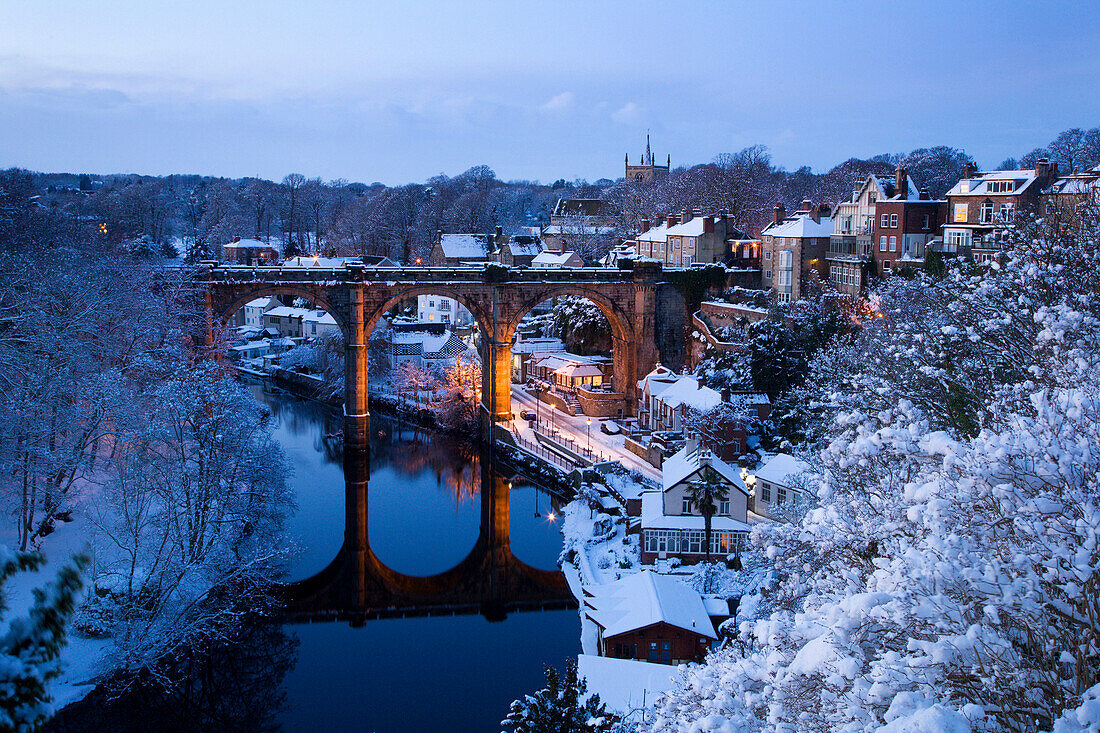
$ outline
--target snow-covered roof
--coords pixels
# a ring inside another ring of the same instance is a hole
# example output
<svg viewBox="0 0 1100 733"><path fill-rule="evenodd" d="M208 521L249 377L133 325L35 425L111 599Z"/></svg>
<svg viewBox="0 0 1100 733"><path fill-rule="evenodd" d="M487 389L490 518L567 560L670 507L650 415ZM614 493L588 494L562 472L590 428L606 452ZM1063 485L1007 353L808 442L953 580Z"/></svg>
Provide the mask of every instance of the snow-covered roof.
<svg viewBox="0 0 1100 733"><path fill-rule="evenodd" d="M695 216L687 222L675 225L667 230L666 234L669 236L701 236L704 232L704 217L700 216Z"/></svg>
<svg viewBox="0 0 1100 733"><path fill-rule="evenodd" d="M1037 180L1035 169L1024 169L1022 170L996 171L984 171L973 174L971 178L964 178L958 182L947 192L946 196L965 196L1018 194L1022 192ZM1011 191L991 191L991 184L997 181L1011 181L1015 183Z"/></svg>
<svg viewBox="0 0 1100 733"><path fill-rule="evenodd" d="M361 263L361 259L356 257L341 257L337 258L319 257L303 257L300 256L287 259L282 264L287 267L310 267L339 268L344 267L350 263Z"/></svg>
<svg viewBox="0 0 1100 733"><path fill-rule="evenodd" d="M537 255L544 251L544 246L541 241L537 240L532 242L519 242L513 241L503 246L507 246L513 255L518 255L522 256L529 255Z"/></svg>
<svg viewBox="0 0 1100 733"><path fill-rule="evenodd" d="M578 676L586 680L589 692L598 694L601 701L610 709L623 714L651 705L659 694L671 689L678 674L675 667L663 664L601 656L582 654L578 656Z"/></svg>
<svg viewBox="0 0 1100 733"><path fill-rule="evenodd" d="M545 266L549 267L554 266L566 266L581 261L573 251L567 251L559 253L545 251L541 251L532 261L532 266Z"/></svg>
<svg viewBox="0 0 1100 733"><path fill-rule="evenodd" d="M764 393L752 392L750 393L735 393L730 395L728 402L733 405L738 406L747 407L751 406L770 405L770 398Z"/></svg>
<svg viewBox="0 0 1100 733"><path fill-rule="evenodd" d="M662 491L646 491L642 493L641 525L643 529L704 529L704 518L701 514L669 515L664 514L664 497ZM711 519L712 530L719 531L749 532L749 525L745 522L734 519L726 515L716 514Z"/></svg>
<svg viewBox="0 0 1100 733"><path fill-rule="evenodd" d="M245 307L260 308L267 308L276 299L273 297L262 297L253 300L247 303Z"/></svg>
<svg viewBox="0 0 1100 733"><path fill-rule="evenodd" d="M320 325L336 325L335 317L323 310L316 310L314 311L310 311L302 317L305 322L314 322Z"/></svg>
<svg viewBox="0 0 1100 733"><path fill-rule="evenodd" d="M705 412L715 408L723 401L720 392L706 386L701 386L698 379L693 376L683 375L676 382L660 393L659 400L672 409L684 406Z"/></svg>
<svg viewBox="0 0 1100 733"><path fill-rule="evenodd" d="M445 258L484 258L488 256L488 236L481 234L443 234L439 242Z"/></svg>
<svg viewBox="0 0 1100 733"><path fill-rule="evenodd" d="M554 352L543 351L534 353L530 364L556 371L567 366L585 364L596 364L605 362L606 358L582 356L560 351Z"/></svg>
<svg viewBox="0 0 1100 733"><path fill-rule="evenodd" d="M1057 178L1043 193L1050 194L1074 194L1081 195L1100 189L1100 170L1094 169L1090 171Z"/></svg>
<svg viewBox="0 0 1100 733"><path fill-rule="evenodd" d="M611 226L579 225L570 224L563 227L560 225L552 225L544 227L540 232L545 235L558 236L565 234L608 235L615 233L615 228Z"/></svg>
<svg viewBox="0 0 1100 733"><path fill-rule="evenodd" d="M656 395L660 394L679 379L679 376L671 370L658 363L653 370L638 382L638 388L644 392L648 389L649 395Z"/></svg>
<svg viewBox="0 0 1100 733"><path fill-rule="evenodd" d="M269 248L279 252L280 247L277 242L266 243L260 240L250 238L246 239L243 238L235 242L228 242L223 246L229 248Z"/></svg>
<svg viewBox="0 0 1100 733"><path fill-rule="evenodd" d="M809 466L802 461L788 454L776 454L755 473L757 480L762 479L769 482L789 487L794 477L809 470Z"/></svg>
<svg viewBox="0 0 1100 733"><path fill-rule="evenodd" d="M688 479L708 465L720 476L747 496L749 492L740 475L740 470L730 465L705 448L699 448L689 444L662 463L662 476L663 490L667 491Z"/></svg>
<svg viewBox="0 0 1100 733"><path fill-rule="evenodd" d="M777 223L773 222L762 230L762 235L797 238L820 237L830 237L834 232L834 223L832 219L826 216L821 216L817 222L806 212L799 212Z"/></svg>
<svg viewBox="0 0 1100 733"><path fill-rule="evenodd" d="M667 239L669 228L665 223L649 229L645 232L640 234L635 238L637 241L654 242L665 242Z"/></svg>
<svg viewBox="0 0 1100 733"><path fill-rule="evenodd" d="M265 312L263 315L273 317L290 317L303 318L307 316L312 312L307 309L287 306L279 306Z"/></svg>
<svg viewBox="0 0 1100 733"><path fill-rule="evenodd" d="M594 364L569 364L555 370L555 373L570 378L577 378L603 376L603 372L601 368Z"/></svg>
<svg viewBox="0 0 1100 733"><path fill-rule="evenodd" d="M520 339L512 346L512 353L535 353L553 351L560 351L565 348L564 344L560 339L547 337L539 337L541 338Z"/></svg>
<svg viewBox="0 0 1100 733"><path fill-rule="evenodd" d="M712 623L699 594L680 580L648 570L644 570L608 584L585 587L585 613L602 628L604 639L662 623L717 639Z"/></svg>

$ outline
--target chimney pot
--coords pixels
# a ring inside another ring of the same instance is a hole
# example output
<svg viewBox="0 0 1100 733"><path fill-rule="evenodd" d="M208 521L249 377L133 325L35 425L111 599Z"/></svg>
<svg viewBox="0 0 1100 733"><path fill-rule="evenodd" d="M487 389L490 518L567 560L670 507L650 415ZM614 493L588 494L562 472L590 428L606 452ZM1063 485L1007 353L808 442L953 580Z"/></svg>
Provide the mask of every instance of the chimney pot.
<svg viewBox="0 0 1100 733"><path fill-rule="evenodd" d="M641 230L640 233L644 233L648 231L650 227L650 223L648 219L642 219L640 225Z"/></svg>
<svg viewBox="0 0 1100 733"><path fill-rule="evenodd" d="M496 226L495 229L495 236L499 238L503 236L503 230L502 226Z"/></svg>
<svg viewBox="0 0 1100 733"><path fill-rule="evenodd" d="M681 223L686 223L692 219L693 214L692 210L688 209L683 211L682 214Z"/></svg>
<svg viewBox="0 0 1100 733"><path fill-rule="evenodd" d="M666 226L669 227L675 226L678 222L678 218L674 215L670 215L666 217Z"/></svg>
<svg viewBox="0 0 1100 733"><path fill-rule="evenodd" d="M812 211L813 209L812 201L809 199L804 199L801 204L800 211Z"/></svg>
<svg viewBox="0 0 1100 733"><path fill-rule="evenodd" d="M785 217L785 207L783 203L777 203L774 209L774 223L780 223Z"/></svg>
<svg viewBox="0 0 1100 733"><path fill-rule="evenodd" d="M963 179L969 179L973 177L975 170L973 163L969 162L964 164Z"/></svg>
<svg viewBox="0 0 1100 733"><path fill-rule="evenodd" d="M925 188L920 189L920 200L930 200L930 192Z"/></svg>
<svg viewBox="0 0 1100 733"><path fill-rule="evenodd" d="M704 233L713 233L715 230L715 224L718 218L717 215L713 217L704 217L703 222L703 229Z"/></svg>
<svg viewBox="0 0 1100 733"><path fill-rule="evenodd" d="M900 199L904 200L908 198L908 181L907 170L903 167L899 165L896 169L895 176L895 193Z"/></svg>

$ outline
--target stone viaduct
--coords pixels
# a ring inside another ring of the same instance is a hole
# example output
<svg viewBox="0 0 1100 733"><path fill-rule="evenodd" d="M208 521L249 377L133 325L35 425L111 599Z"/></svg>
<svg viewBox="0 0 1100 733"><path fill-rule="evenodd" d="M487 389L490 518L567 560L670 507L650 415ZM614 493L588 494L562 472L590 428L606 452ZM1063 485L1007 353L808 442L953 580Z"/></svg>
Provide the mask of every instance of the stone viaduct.
<svg viewBox="0 0 1100 733"><path fill-rule="evenodd" d="M441 268L414 267L374 268L352 263L340 268L298 267L245 267L205 261L196 274L204 288L208 313L208 343L212 343L214 322L227 320L249 301L262 296L276 295L301 296L332 314L343 332L345 345L345 441L349 446L366 445L369 433L367 346L373 327L386 312L403 301L426 293L452 298L470 310L479 326L483 381L482 404L486 435L494 423L511 419L511 345L519 321L538 303L562 295L582 296L592 301L605 315L613 331L613 386L636 402L637 383L658 361L677 369L684 361L689 314L698 304L685 302L684 289L670 282L678 273L691 275L693 271L664 271L658 263L635 263L633 269L578 268L574 269L507 268L500 266Z"/></svg>

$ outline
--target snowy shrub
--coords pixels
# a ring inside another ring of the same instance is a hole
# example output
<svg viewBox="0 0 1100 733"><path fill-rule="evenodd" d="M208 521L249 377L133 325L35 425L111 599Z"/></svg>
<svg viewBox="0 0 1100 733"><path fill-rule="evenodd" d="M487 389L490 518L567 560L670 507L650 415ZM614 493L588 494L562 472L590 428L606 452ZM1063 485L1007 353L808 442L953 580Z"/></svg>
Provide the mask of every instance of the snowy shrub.
<svg viewBox="0 0 1100 733"><path fill-rule="evenodd" d="M606 554L601 554L597 561L597 567L600 569L609 569L612 563L611 558Z"/></svg>
<svg viewBox="0 0 1100 733"><path fill-rule="evenodd" d="M758 593L747 595L738 611L739 631L731 646L694 669L659 704L655 730L947 730L1016 731L1096 729L1100 672L1100 328L1100 264L1094 244L1034 239L1022 239L1004 266L979 271L968 266L950 268L942 281L890 283L882 294L883 317L867 325L856 341L831 350L817 375L835 375L815 397L832 418L823 432L821 503L792 524L755 528L752 539L771 567Z"/></svg>

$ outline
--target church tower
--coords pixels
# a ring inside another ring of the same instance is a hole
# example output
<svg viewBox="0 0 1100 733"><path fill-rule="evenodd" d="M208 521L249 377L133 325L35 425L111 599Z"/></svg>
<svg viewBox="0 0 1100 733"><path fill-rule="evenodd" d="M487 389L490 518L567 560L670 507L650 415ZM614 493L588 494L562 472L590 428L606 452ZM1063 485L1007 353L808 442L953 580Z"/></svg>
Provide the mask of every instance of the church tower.
<svg viewBox="0 0 1100 733"><path fill-rule="evenodd" d="M670 170L670 154L667 158L665 166L655 165L650 142L650 136L648 131L645 150L637 165L631 165L629 161L629 155L626 156L625 165L625 176L627 180L642 183L648 183L653 181L658 177L667 175Z"/></svg>

